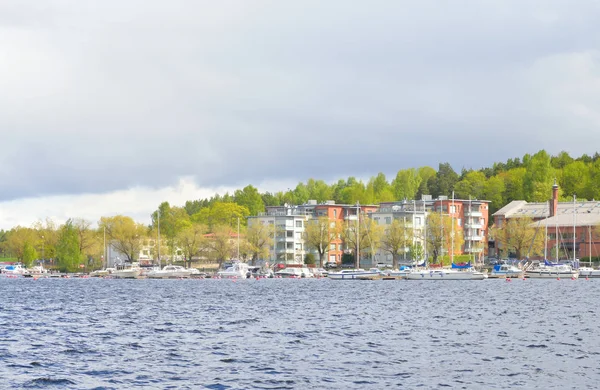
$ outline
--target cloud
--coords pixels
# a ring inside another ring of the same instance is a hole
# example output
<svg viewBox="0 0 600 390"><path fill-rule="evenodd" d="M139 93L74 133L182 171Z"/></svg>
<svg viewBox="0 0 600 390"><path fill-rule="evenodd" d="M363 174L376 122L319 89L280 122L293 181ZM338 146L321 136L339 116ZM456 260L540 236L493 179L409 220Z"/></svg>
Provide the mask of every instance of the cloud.
<svg viewBox="0 0 600 390"><path fill-rule="evenodd" d="M169 1L148 0L81 2L12 0L0 3L0 125L2 129L0 161L0 201L8 202L46 198L67 208L68 199L126 192L133 188L176 188L183 176L200 188L231 188L249 183L283 181L293 183L312 177L331 180L352 175L360 177L448 161L455 167L480 167L545 148L552 154L564 149L575 155L596 152L588 146L598 144L598 99L597 2L590 0L569 4L562 1L515 1L457 2L380 0L367 3L339 1ZM151 206L160 204L160 191Z"/></svg>

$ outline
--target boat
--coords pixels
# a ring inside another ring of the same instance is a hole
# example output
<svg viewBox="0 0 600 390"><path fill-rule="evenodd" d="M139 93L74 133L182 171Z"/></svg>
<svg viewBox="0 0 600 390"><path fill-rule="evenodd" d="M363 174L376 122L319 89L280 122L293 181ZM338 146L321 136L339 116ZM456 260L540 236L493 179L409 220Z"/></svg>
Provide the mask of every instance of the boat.
<svg viewBox="0 0 600 390"><path fill-rule="evenodd" d="M48 274L48 270L46 270L43 266L39 265L38 265L24 271L23 276L26 277L30 277L37 278L45 276Z"/></svg>
<svg viewBox="0 0 600 390"><path fill-rule="evenodd" d="M306 267L287 267L279 271L275 272L275 277L286 278L314 278L314 274Z"/></svg>
<svg viewBox="0 0 600 390"><path fill-rule="evenodd" d="M250 277L251 275L248 264L241 262L237 262L228 267L224 270L217 272L217 276L221 278L238 278L245 279Z"/></svg>
<svg viewBox="0 0 600 390"><path fill-rule="evenodd" d="M334 280L370 280L381 279L382 277L381 271L378 269L365 270L361 269L347 269L337 272L329 272L327 278Z"/></svg>
<svg viewBox="0 0 600 390"><path fill-rule="evenodd" d="M524 273L522 269L520 269L516 266L508 264L495 264L489 276L491 278L518 278L522 277Z"/></svg>
<svg viewBox="0 0 600 390"><path fill-rule="evenodd" d="M472 268L465 269L437 268L435 269L411 270L404 278L408 280L480 280L487 279L487 275Z"/></svg>
<svg viewBox="0 0 600 390"><path fill-rule="evenodd" d="M412 271L412 267L408 266L400 266L399 270L384 271L385 275L382 277L385 279L403 279Z"/></svg>
<svg viewBox="0 0 600 390"><path fill-rule="evenodd" d="M132 262L134 263L118 266L116 270L111 273L111 276L118 279L136 279L140 277L142 269L140 267L138 262Z"/></svg>
<svg viewBox="0 0 600 390"><path fill-rule="evenodd" d="M524 273L524 278L534 278L538 279L553 278L553 279L560 278L568 278L575 279L579 277L579 271L567 264L557 263L552 263L545 260L543 263L538 261L533 263Z"/></svg>
<svg viewBox="0 0 600 390"><path fill-rule="evenodd" d="M1 273L4 276L16 278L17 277L21 277L27 274L27 270L20 264L15 264L13 265L9 265L3 268Z"/></svg>
<svg viewBox="0 0 600 390"><path fill-rule="evenodd" d="M148 278L158 279L179 278L189 278L192 274L192 270L186 268L182 266L174 265L167 265L160 269L154 269L148 272L147 275Z"/></svg>
<svg viewBox="0 0 600 390"><path fill-rule="evenodd" d="M116 271L116 268L107 268L103 269L97 270L90 272L89 276L92 277L104 277L108 276L112 274L112 272Z"/></svg>

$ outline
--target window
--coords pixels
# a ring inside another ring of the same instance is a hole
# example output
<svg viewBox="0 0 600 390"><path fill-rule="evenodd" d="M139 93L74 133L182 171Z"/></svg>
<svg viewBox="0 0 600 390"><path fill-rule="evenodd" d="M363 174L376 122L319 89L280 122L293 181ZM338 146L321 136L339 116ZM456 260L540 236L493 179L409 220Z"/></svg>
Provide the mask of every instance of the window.
<svg viewBox="0 0 600 390"><path fill-rule="evenodd" d="M296 223L296 227L301 228L302 228L302 222L301 220L297 220Z"/></svg>
<svg viewBox="0 0 600 390"><path fill-rule="evenodd" d="M391 224L391 217L385 217L385 223L387 224Z"/></svg>
<svg viewBox="0 0 600 390"><path fill-rule="evenodd" d="M290 230L286 231L286 237L291 238L293 238L293 234L294 232Z"/></svg>
<svg viewBox="0 0 600 390"><path fill-rule="evenodd" d="M302 232L296 232L296 240L301 240L302 238Z"/></svg>
<svg viewBox="0 0 600 390"><path fill-rule="evenodd" d="M462 226L462 221L459 217L457 220L457 223L459 227Z"/></svg>
<svg viewBox="0 0 600 390"><path fill-rule="evenodd" d="M286 248L289 249L293 249L293 243L291 242L287 242L286 244Z"/></svg>
<svg viewBox="0 0 600 390"><path fill-rule="evenodd" d="M336 248L336 244L330 244L330 250L335 250Z"/></svg>
<svg viewBox="0 0 600 390"><path fill-rule="evenodd" d="M337 216L337 209L334 209L333 212L334 217L336 220Z"/></svg>
<svg viewBox="0 0 600 390"><path fill-rule="evenodd" d="M455 207L454 205L450 207L450 213L456 213L456 205Z"/></svg>
<svg viewBox="0 0 600 390"><path fill-rule="evenodd" d="M302 249L302 244L300 243L296 243L296 248L294 248L298 251L301 251Z"/></svg>
<svg viewBox="0 0 600 390"><path fill-rule="evenodd" d="M415 217L415 226L421 226L421 217Z"/></svg>

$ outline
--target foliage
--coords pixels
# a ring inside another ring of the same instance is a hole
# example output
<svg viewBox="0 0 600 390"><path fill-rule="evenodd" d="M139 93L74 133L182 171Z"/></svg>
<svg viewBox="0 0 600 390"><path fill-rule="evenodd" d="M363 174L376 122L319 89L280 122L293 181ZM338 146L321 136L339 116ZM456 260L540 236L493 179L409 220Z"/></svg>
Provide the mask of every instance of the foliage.
<svg viewBox="0 0 600 390"><path fill-rule="evenodd" d="M367 253L369 258L376 252L380 245L382 234L383 236L383 227L378 225L375 221L362 215L356 220L349 220L347 224L342 229L342 239L348 248L352 248L354 254L358 253L357 266L360 266L360 259L365 257Z"/></svg>
<svg viewBox="0 0 600 390"><path fill-rule="evenodd" d="M400 255L405 253L413 242L414 232L412 228L404 221L395 218L389 225L384 225L383 228L385 229L381 239L381 249L391 254L393 259L393 268L398 270L398 260Z"/></svg>
<svg viewBox="0 0 600 390"><path fill-rule="evenodd" d="M32 265L35 260L38 259L38 255L34 247L31 243L27 242L26 242L24 246L23 253L23 257L22 261L24 265L28 267Z"/></svg>
<svg viewBox="0 0 600 390"><path fill-rule="evenodd" d="M355 264L355 259L354 255L347 253L346 253L342 255L341 259L341 263L344 265L351 265Z"/></svg>
<svg viewBox="0 0 600 390"><path fill-rule="evenodd" d="M310 265L314 266L316 262L314 254L311 253L307 253L305 256L304 260L304 264Z"/></svg>
<svg viewBox="0 0 600 390"><path fill-rule="evenodd" d="M323 267L323 261L325 257L325 254L329 252L331 244L338 239L338 237L342 231L341 224L337 221L330 221L328 217L319 217L319 218L306 221L304 233L304 241L307 249L314 249L319 255L319 267Z"/></svg>
<svg viewBox="0 0 600 390"><path fill-rule="evenodd" d="M207 233L206 226L199 224L191 224L184 228L177 233L176 240L178 246L181 250L185 259L188 263L188 267L191 267L192 257L199 254L206 246L205 241L208 239L203 235Z"/></svg>
<svg viewBox="0 0 600 390"><path fill-rule="evenodd" d="M66 272L77 272L80 268L80 264L84 263L84 257L80 250L80 246L79 237L77 229L74 225L73 220L70 219L61 227L56 249L57 263L59 270Z"/></svg>
<svg viewBox="0 0 600 390"><path fill-rule="evenodd" d="M252 262L252 265L255 265L257 260L268 256L270 249L273 245L275 233L275 229L273 225L260 223L255 220L248 227L246 233L246 241L247 241Z"/></svg>
<svg viewBox="0 0 600 390"><path fill-rule="evenodd" d="M451 246L452 219L448 215L444 215L434 212L429 214L427 218L426 235L426 241L428 252L433 258L433 262L434 264L438 262L438 258L443 255L443 251L449 252L450 244Z"/></svg>
<svg viewBox="0 0 600 390"><path fill-rule="evenodd" d="M236 255L237 243L233 234L229 226L223 225L215 227L213 231L208 238L211 248L209 255L214 261L218 262L220 269L224 261L232 259Z"/></svg>
<svg viewBox="0 0 600 390"><path fill-rule="evenodd" d="M490 235L495 239L498 249L502 251L504 257L508 257L508 253L514 253L519 260L533 255L541 255L543 252L544 239L543 234L539 234L538 229L531 218L526 217L520 218L512 218L505 222L501 225L490 229Z"/></svg>
<svg viewBox="0 0 600 390"><path fill-rule="evenodd" d="M98 224L101 232L105 229L107 238L115 249L126 257L127 262L131 262L136 261L140 252L142 243L147 233L147 228L142 224L136 223L132 218L127 216L118 215L113 217L102 217Z"/></svg>

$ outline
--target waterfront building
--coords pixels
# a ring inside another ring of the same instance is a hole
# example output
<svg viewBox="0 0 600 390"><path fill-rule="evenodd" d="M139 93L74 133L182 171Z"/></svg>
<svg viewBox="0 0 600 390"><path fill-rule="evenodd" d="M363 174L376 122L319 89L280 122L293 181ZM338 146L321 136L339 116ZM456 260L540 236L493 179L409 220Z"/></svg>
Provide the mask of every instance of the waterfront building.
<svg viewBox="0 0 600 390"><path fill-rule="evenodd" d="M600 232L598 228L600 224L600 202L595 200L589 201L577 201L576 196L570 201L559 202L559 186L555 183L552 187L552 197L546 202L529 202L522 200L514 200L493 214L494 226L500 228L511 218L530 217L534 222L534 226L542 237L547 233L545 240L547 257L563 259L583 258L591 256L596 257L600 256ZM498 256L501 249L495 241L489 241L489 256ZM534 258L542 258L539 256L530 256ZM550 252L555 252L551 257Z"/></svg>

